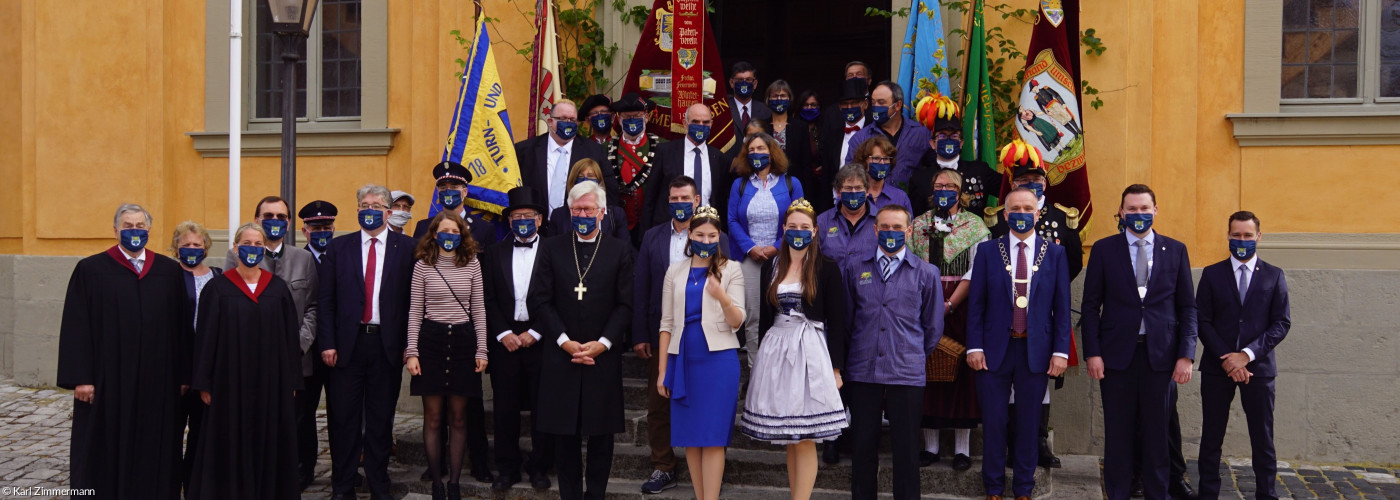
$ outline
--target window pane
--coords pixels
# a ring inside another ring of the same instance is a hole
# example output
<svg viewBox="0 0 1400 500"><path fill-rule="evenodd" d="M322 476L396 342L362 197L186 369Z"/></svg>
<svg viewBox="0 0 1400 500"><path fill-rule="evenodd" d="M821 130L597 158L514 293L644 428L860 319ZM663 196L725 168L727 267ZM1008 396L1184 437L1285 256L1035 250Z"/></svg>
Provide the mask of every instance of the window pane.
<svg viewBox="0 0 1400 500"><path fill-rule="evenodd" d="M1331 86L1331 74L1332 66L1323 64L1313 64L1307 66L1307 98L1328 98L1332 97Z"/></svg>
<svg viewBox="0 0 1400 500"><path fill-rule="evenodd" d="M1336 22L1335 26L1338 28L1355 28L1358 26L1359 10L1358 4L1360 0L1335 0L1334 6L1335 10Z"/></svg>
<svg viewBox="0 0 1400 500"><path fill-rule="evenodd" d="M322 115L330 117L360 116L359 99L344 99L349 93L358 96L361 87L360 56L360 35L361 17L360 0L324 0L321 4L323 18L321 35L322 53L321 63L322 73Z"/></svg>
<svg viewBox="0 0 1400 500"><path fill-rule="evenodd" d="M1339 98L1352 98L1356 97L1358 88L1357 69L1356 65L1344 65L1341 64L1333 66L1332 70L1333 82L1333 95L1330 97Z"/></svg>
<svg viewBox="0 0 1400 500"><path fill-rule="evenodd" d="M282 96L283 49L281 39L272 33L271 28L272 21L270 11L266 2L257 2L256 32L255 89L254 99L255 103L254 117L259 118L282 118ZM301 58L296 64L296 113L298 117L306 117L306 42L303 38L296 49Z"/></svg>
<svg viewBox="0 0 1400 500"><path fill-rule="evenodd" d="M1308 43L1307 62L1316 63L1328 63L1332 62L1332 32L1330 31L1310 31L1308 34Z"/></svg>
<svg viewBox="0 0 1400 500"><path fill-rule="evenodd" d="M1359 95L1359 50L1361 33L1357 26L1361 0L1285 0L1283 5L1282 60L1280 88L1282 97L1286 99L1309 98L1354 98ZM1385 0L1399 4L1400 0Z"/></svg>
<svg viewBox="0 0 1400 500"><path fill-rule="evenodd" d="M1333 53L1333 61L1340 64L1355 64L1357 61L1357 54L1359 35L1358 30L1337 30L1334 34L1335 43Z"/></svg>
<svg viewBox="0 0 1400 500"><path fill-rule="evenodd" d="M1335 13L1333 0L1310 0L1309 21L1308 26L1314 28L1330 28L1334 26Z"/></svg>
<svg viewBox="0 0 1400 500"><path fill-rule="evenodd" d="M1301 98L1305 98L1305 66L1301 65L1284 65L1282 68L1282 80L1281 97L1285 99Z"/></svg>
<svg viewBox="0 0 1400 500"><path fill-rule="evenodd" d="M1387 0L1382 3L1382 13L1380 21L1380 59L1378 95L1382 97L1400 97L1400 0Z"/></svg>
<svg viewBox="0 0 1400 500"><path fill-rule="evenodd" d="M1291 63L1298 64L1306 62L1307 42L1307 32L1303 31L1296 32L1285 32L1283 35L1282 49L1283 53L1283 63L1287 64Z"/></svg>
<svg viewBox="0 0 1400 500"><path fill-rule="evenodd" d="M1285 0L1283 8L1283 26L1285 29L1296 28L1302 28L1306 26L1308 16L1309 0Z"/></svg>
<svg viewBox="0 0 1400 500"><path fill-rule="evenodd" d="M1380 68L1379 75L1380 79L1379 86L1379 95L1382 97L1400 97L1400 64L1383 64Z"/></svg>

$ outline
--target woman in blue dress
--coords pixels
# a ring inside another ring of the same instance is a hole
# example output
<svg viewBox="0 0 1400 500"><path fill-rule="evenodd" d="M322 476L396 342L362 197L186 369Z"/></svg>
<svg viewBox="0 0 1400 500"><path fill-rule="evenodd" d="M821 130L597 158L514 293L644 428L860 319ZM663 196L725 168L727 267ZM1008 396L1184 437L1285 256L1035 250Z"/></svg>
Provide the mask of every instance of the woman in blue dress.
<svg viewBox="0 0 1400 500"><path fill-rule="evenodd" d="M745 319L745 280L739 264L722 256L719 247L721 222L716 209L706 206L698 208L690 223L690 244L685 253L690 257L669 267L665 277L662 293L659 344L667 346L667 355L659 359L659 372L666 375L658 383L658 393L671 399L672 446L685 447L687 464L697 500L718 500L724 466L725 449L730 443L736 414L740 373L737 350L740 346L736 332Z"/></svg>

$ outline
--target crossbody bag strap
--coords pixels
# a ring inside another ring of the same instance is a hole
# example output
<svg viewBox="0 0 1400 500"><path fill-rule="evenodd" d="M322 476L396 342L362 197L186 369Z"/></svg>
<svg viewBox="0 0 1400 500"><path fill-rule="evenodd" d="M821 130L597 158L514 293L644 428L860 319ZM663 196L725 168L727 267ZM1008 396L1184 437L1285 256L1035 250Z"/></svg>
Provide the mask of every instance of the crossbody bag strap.
<svg viewBox="0 0 1400 500"><path fill-rule="evenodd" d="M474 320L473 316L455 293L455 290L450 283L436 266L434 264L433 268L448 287L450 292L453 296L455 301L457 302L469 319L469 321Z"/></svg>

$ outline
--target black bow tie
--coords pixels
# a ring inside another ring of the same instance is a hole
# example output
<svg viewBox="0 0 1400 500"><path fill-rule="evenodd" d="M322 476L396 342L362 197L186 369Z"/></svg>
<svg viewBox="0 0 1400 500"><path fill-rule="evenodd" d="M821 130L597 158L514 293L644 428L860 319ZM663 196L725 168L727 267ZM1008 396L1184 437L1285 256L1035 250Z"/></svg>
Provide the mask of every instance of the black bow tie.
<svg viewBox="0 0 1400 500"><path fill-rule="evenodd" d="M522 241L517 238L512 240L513 246L519 248L532 248L534 243L535 243L536 239L532 239L528 241Z"/></svg>

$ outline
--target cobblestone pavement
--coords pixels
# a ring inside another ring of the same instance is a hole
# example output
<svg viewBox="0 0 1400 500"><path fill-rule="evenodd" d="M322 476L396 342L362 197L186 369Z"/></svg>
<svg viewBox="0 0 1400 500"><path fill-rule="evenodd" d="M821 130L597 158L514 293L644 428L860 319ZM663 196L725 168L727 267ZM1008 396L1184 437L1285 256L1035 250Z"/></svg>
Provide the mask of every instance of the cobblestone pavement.
<svg viewBox="0 0 1400 500"><path fill-rule="evenodd" d="M0 498L67 498L41 494L20 495L2 488L62 488L68 484L68 451L72 409L71 391L20 387L7 380L0 380ZM1278 492L1281 498L1304 499L1381 499L1400 500L1400 468L1344 466L1280 462ZM1077 457L1066 457L1066 468L1056 472L1055 492L1092 498L1097 478L1092 464L1100 461L1095 457ZM1229 459L1230 477L1225 480L1222 498L1247 500L1253 498L1255 481L1248 459ZM330 498L330 462L325 430L325 414L322 410L318 416L321 439L315 482L301 497L306 500L321 500ZM422 468L391 461L389 473L396 486L396 497L405 494L403 486L417 481ZM398 414L396 418L395 435L421 431L421 417L410 414ZM1187 466L1193 474L1196 466L1194 459ZM361 499L368 495L362 491Z"/></svg>

